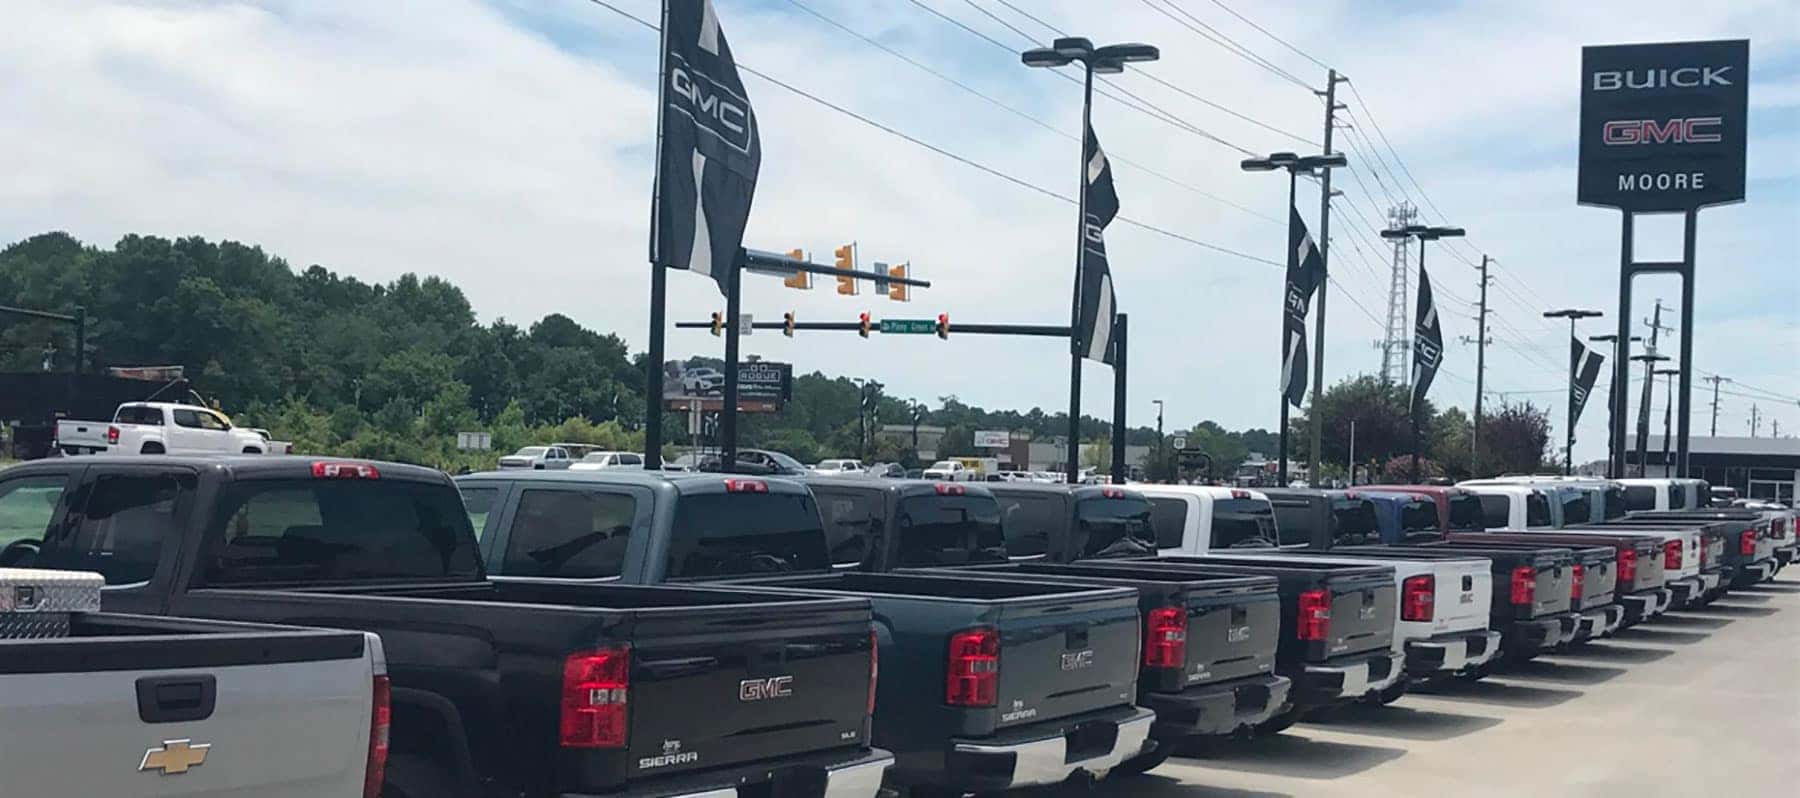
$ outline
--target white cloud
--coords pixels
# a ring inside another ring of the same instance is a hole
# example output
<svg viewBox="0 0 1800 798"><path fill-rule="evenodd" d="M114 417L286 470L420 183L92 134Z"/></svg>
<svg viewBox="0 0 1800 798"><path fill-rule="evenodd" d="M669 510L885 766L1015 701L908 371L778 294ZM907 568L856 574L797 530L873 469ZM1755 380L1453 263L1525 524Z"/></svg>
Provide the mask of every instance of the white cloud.
<svg viewBox="0 0 1800 798"><path fill-rule="evenodd" d="M10 180L0 191L0 236L8 240L59 227L102 246L127 231L254 241L302 266L315 262L374 281L411 271L442 274L463 286L480 314L526 321L557 310L643 346L648 288L644 260L654 123L655 35L583 0L348 2L115 2L32 3L11 10L0 58L1 148ZM1315 56L1343 64L1409 168L1473 238L1455 253L1493 252L1511 293L1492 297L1505 319L1556 362L1563 338L1524 305L1585 302L1610 309L1617 259L1617 216L1573 205L1574 72L1581 43L1755 34L1754 63L1781 64L1754 90L1753 202L1702 214L1699 351L1710 372L1766 375L1767 389L1794 390L1794 326L1775 307L1797 307L1795 210L1794 7L1776 0L1713 8L1684 3L1570 5L1545 0L1381 17L1361 4L1281 4L1239 8ZM748 245L816 253L855 238L866 260L908 261L936 285L907 306L751 281L744 306L766 318L794 308L802 319L849 319L865 308L880 316L1056 323L1067 319L1073 208L932 154L751 77L746 80L765 132L765 160ZM1122 309L1132 314L1134 423L1147 423L1150 398L1168 399L1171 422L1211 416L1230 426L1274 426L1280 271L1116 223L1108 234ZM1074 194L1076 144L973 97L779 3L717 2L739 60L880 121L1063 195ZM1282 228L1121 163L1130 160L1278 219L1286 188L1276 176L1240 173L1240 154L1101 98L1094 122L1116 162L1125 215L1266 258L1281 259ZM1054 410L1066 404L1067 348L1049 339L782 337L761 332L745 348L805 368L878 376L900 393ZM1308 140L1321 132L1318 101L1142 6L1068 1L1027 4L1046 20L1101 40L1151 40L1165 55L1144 70ZM805 0L810 6L1073 134L1079 122L1076 89L905 3ZM1349 291L1333 290L1327 378L1375 369L1378 326L1348 300L1385 315L1386 255L1351 213L1334 218L1334 271ZM1135 75L1115 84L1256 152L1311 146L1226 116ZM1561 376L1503 346L1490 351L1489 385L1498 391L1555 387ZM1205 4L1183 4L1209 23L1316 84L1322 71ZM707 280L675 274L670 317L698 319L723 305ZM1474 352L1454 345L1435 399L1467 405ZM1447 248L1432 250L1432 277L1447 292L1473 299L1474 276ZM1024 41L959 3L925 2L1008 43ZM1109 412L1111 372L1087 367L1086 411ZM1381 214L1387 203L1365 172L1373 198L1345 174L1337 179L1356 207ZM672 331L670 353L718 351L715 338ZM1454 300L1445 300L1445 337L1475 334ZM654 19L655 2L619 0L628 10ZM1317 190L1302 186L1301 205L1312 219ZM1337 140L1360 149L1362 131Z"/></svg>

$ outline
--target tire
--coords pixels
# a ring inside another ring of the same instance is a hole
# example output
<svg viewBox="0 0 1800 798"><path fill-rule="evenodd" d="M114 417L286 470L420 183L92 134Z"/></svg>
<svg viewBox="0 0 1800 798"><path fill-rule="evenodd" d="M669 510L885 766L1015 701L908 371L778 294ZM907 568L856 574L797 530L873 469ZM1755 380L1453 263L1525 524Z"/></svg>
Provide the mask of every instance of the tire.
<svg viewBox="0 0 1800 798"><path fill-rule="evenodd" d="M390 755L381 792L381 798L448 798L464 795L463 791L455 782L448 770L422 756L403 754Z"/></svg>
<svg viewBox="0 0 1800 798"><path fill-rule="evenodd" d="M1301 719L1301 710L1292 707L1253 727L1253 734L1257 736L1271 735L1280 733L1291 727Z"/></svg>
<svg viewBox="0 0 1800 798"><path fill-rule="evenodd" d="M146 442L141 447L140 454L165 454L165 449L163 444L156 442Z"/></svg>
<svg viewBox="0 0 1800 798"><path fill-rule="evenodd" d="M1156 749L1151 752L1138 755L1122 762L1110 772L1109 777L1141 775L1159 766L1168 760L1174 753L1174 746L1169 743L1159 743Z"/></svg>
<svg viewBox="0 0 1800 798"><path fill-rule="evenodd" d="M1406 694L1408 685L1404 679L1378 692L1373 696L1365 698L1367 702L1374 705L1385 706L1393 703Z"/></svg>

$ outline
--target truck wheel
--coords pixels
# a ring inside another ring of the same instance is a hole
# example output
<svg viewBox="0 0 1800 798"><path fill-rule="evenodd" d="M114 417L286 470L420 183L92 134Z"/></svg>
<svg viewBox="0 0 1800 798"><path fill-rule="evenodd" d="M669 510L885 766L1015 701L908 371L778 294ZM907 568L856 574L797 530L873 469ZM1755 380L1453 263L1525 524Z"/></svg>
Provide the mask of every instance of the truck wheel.
<svg viewBox="0 0 1800 798"><path fill-rule="evenodd" d="M1299 708L1290 708L1255 726L1252 732L1257 736L1273 735L1284 731L1299 721L1302 712Z"/></svg>
<svg viewBox="0 0 1800 798"><path fill-rule="evenodd" d="M161 454L165 453L164 447L161 443L153 442L146 442L141 446L140 454Z"/></svg>
<svg viewBox="0 0 1800 798"><path fill-rule="evenodd" d="M397 754L391 756L386 769L382 790L380 794L382 798L436 798L462 795L463 791L457 786L447 770L421 756Z"/></svg>
<svg viewBox="0 0 1800 798"><path fill-rule="evenodd" d="M260 449L253 447L246 447L242 450L244 454L253 454L253 455L262 453Z"/></svg>
<svg viewBox="0 0 1800 798"><path fill-rule="evenodd" d="M1174 746L1169 743L1159 743L1157 748L1151 752L1140 754L1122 762L1111 771L1109 776L1130 776L1143 774L1159 766L1168 760L1174 754Z"/></svg>

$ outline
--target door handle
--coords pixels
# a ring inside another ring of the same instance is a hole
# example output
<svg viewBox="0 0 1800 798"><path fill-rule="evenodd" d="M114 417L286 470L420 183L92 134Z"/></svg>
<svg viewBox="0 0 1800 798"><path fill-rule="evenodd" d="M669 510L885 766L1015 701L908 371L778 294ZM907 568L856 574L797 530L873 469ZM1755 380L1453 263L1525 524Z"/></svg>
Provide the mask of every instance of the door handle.
<svg viewBox="0 0 1800 798"><path fill-rule="evenodd" d="M216 703L216 678L209 674L155 677L143 677L136 680L136 693L140 719L147 723L185 722L206 719L213 714Z"/></svg>

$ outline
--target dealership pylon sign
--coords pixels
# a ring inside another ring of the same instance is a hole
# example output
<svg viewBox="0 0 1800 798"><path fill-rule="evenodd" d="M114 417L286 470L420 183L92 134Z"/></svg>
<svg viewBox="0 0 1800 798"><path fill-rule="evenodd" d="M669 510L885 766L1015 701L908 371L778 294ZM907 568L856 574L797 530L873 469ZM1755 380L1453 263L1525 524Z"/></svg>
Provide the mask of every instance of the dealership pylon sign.
<svg viewBox="0 0 1800 798"><path fill-rule="evenodd" d="M1744 201L1748 103L1749 43L1746 39L1714 41L1584 47L1582 54L1577 203L1619 209L1622 213L1620 285L1613 386L1627 385L1630 358L1631 288L1635 275L1671 272L1682 277L1677 448L1671 475L1687 477L1693 364L1694 290L1697 216L1700 208ZM1636 213L1681 213L1684 219L1682 260L1641 262L1633 257L1633 230ZM1623 447L1627 392L1613 390L1608 476L1626 476Z"/></svg>
<svg viewBox="0 0 1800 798"><path fill-rule="evenodd" d="M1578 203L1638 212L1673 212L1742 201L1745 195L1745 164L1749 42L1744 40L1583 47Z"/></svg>

